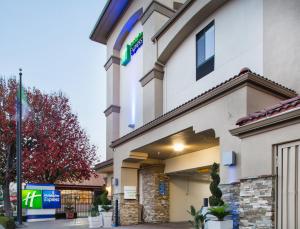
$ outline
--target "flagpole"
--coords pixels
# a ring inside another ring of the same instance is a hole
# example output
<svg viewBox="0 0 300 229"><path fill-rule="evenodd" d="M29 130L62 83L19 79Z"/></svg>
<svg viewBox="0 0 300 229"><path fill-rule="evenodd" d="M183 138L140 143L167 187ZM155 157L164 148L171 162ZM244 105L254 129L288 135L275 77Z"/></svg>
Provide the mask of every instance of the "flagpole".
<svg viewBox="0 0 300 229"><path fill-rule="evenodd" d="M17 113L18 111L17 118L17 142L16 146L17 160L17 222L20 227L22 224L22 176L21 178L22 170L22 142L21 144L22 136L22 69L19 69L19 90L18 88L19 93L17 93L18 98L17 99Z"/></svg>

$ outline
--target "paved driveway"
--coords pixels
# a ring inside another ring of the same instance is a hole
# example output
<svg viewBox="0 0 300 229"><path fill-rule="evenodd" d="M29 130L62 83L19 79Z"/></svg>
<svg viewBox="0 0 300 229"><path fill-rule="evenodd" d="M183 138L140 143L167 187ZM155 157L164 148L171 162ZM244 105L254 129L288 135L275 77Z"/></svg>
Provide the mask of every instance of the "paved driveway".
<svg viewBox="0 0 300 229"><path fill-rule="evenodd" d="M86 218L78 218L80 219L72 220L59 220L47 222L38 222L26 223L26 229L88 229L88 222ZM186 223L170 223L168 224L159 225L155 224L147 224L131 226L126 226L116 227L119 229L190 229L191 227Z"/></svg>

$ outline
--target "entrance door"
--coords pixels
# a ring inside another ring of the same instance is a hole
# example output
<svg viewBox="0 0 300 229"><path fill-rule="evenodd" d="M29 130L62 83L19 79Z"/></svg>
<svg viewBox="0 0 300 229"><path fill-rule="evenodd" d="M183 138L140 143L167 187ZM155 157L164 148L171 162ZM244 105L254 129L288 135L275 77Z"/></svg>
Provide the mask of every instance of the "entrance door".
<svg viewBox="0 0 300 229"><path fill-rule="evenodd" d="M277 165L276 169L278 178L277 183L277 229L286 229L291 228L296 229L300 229L300 197L299 193L300 187L300 169L299 165L300 160L299 149L300 141L295 142L281 145L277 146Z"/></svg>

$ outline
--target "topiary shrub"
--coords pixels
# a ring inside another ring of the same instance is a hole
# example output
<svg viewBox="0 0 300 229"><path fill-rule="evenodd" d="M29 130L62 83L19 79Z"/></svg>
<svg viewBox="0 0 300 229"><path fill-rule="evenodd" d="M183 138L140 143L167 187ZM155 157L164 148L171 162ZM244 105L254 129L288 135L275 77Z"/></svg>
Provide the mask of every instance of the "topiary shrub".
<svg viewBox="0 0 300 229"><path fill-rule="evenodd" d="M210 206L219 206L224 205L224 201L222 199L222 192L219 188L218 186L220 182L220 178L218 173L219 169L219 165L216 163L214 163L211 168L211 177L212 181L210 185L210 189L212 196L209 197L209 202Z"/></svg>

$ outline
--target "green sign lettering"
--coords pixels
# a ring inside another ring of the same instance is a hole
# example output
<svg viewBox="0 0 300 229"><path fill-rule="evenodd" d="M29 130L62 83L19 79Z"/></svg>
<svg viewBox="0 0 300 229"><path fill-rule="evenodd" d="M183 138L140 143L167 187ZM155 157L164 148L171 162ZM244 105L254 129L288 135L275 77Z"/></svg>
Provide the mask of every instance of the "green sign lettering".
<svg viewBox="0 0 300 229"><path fill-rule="evenodd" d="M143 43L143 32L140 32L134 39L133 41L126 45L123 53L122 54L121 59L121 63L124 67L125 66L131 61L131 56L133 56L142 45Z"/></svg>

